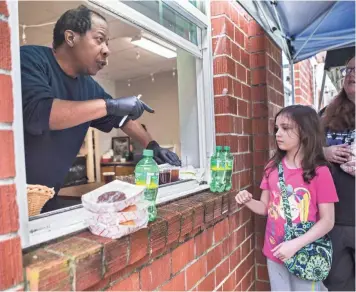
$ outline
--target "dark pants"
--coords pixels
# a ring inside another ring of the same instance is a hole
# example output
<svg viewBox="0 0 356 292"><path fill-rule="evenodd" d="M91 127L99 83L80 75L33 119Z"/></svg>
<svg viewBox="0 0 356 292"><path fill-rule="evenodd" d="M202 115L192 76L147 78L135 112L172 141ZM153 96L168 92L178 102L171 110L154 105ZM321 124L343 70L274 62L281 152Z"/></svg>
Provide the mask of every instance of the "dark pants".
<svg viewBox="0 0 356 292"><path fill-rule="evenodd" d="M329 291L355 291L355 226L349 226L335 225L333 229L330 234L332 240L333 248L333 257L332 268L327 279L323 282Z"/></svg>

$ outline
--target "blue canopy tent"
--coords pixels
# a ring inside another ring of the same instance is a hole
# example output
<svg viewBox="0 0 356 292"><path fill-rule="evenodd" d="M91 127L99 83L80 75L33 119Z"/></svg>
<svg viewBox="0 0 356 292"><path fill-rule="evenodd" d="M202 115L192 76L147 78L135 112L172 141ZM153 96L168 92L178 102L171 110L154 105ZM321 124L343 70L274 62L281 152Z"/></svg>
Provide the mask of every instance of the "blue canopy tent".
<svg viewBox="0 0 356 292"><path fill-rule="evenodd" d="M246 10L265 30L269 35L285 53L289 59L291 65L298 62L313 56L320 52L355 46L355 1L258 1L244 0L239 2ZM294 79L292 73L292 84L294 85Z"/></svg>

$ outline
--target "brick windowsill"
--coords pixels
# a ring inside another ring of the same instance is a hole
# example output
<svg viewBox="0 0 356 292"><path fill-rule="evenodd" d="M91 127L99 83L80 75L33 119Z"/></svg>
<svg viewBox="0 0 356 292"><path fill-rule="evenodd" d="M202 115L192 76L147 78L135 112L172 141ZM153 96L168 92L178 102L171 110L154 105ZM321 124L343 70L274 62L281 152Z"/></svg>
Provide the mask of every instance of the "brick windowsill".
<svg viewBox="0 0 356 292"><path fill-rule="evenodd" d="M187 240L202 232L210 226L237 211L238 207L234 199L234 193L215 194L208 192L203 192L173 202L158 208L158 217L156 221L149 224L147 228L141 230L117 240L113 240L93 235L88 230L32 251L24 255L25 280L28 290L82 290L90 288L104 279L108 278L115 273L120 273L119 277L124 277L127 273L152 262L156 258L163 256L168 252Z"/></svg>

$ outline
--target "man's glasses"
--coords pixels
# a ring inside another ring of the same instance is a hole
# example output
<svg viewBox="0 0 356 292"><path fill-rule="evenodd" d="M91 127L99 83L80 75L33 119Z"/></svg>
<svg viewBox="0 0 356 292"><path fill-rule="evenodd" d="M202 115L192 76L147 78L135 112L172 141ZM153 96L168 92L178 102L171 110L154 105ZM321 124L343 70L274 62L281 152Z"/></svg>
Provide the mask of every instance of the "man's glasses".
<svg viewBox="0 0 356 292"><path fill-rule="evenodd" d="M340 69L340 71L343 77L345 77L347 75L351 74L352 72L355 73L355 67L347 67Z"/></svg>

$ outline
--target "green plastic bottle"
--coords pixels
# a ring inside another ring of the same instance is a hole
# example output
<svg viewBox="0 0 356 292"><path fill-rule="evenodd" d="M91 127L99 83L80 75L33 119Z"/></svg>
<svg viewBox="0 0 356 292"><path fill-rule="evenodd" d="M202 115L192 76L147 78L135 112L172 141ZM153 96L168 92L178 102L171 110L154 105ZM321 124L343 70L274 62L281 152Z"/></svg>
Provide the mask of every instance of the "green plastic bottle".
<svg viewBox="0 0 356 292"><path fill-rule="evenodd" d="M224 172L224 167L222 159L222 147L220 146L216 146L216 150L214 154L211 158L211 162L210 166L211 170L211 179L210 188L211 192L219 192L221 189L223 184L222 183L222 179Z"/></svg>
<svg viewBox="0 0 356 292"><path fill-rule="evenodd" d="M230 151L230 147L228 146L224 146L225 162L225 184L224 182L225 187L225 191L230 191L232 187L232 174L233 168L234 158Z"/></svg>
<svg viewBox="0 0 356 292"><path fill-rule="evenodd" d="M144 196L145 200L149 203L148 211L149 215L149 221L151 222L155 220L157 216L156 201L158 191L159 181L159 169L157 164L153 158L153 151L146 149L143 152L143 157L137 164L135 168L135 181L136 185L147 186L144 192Z"/></svg>

